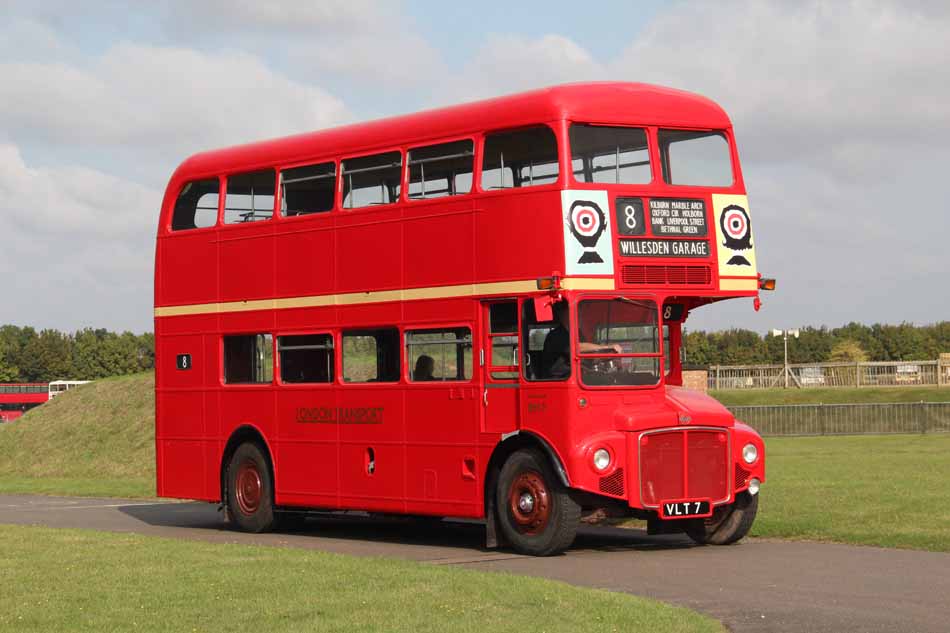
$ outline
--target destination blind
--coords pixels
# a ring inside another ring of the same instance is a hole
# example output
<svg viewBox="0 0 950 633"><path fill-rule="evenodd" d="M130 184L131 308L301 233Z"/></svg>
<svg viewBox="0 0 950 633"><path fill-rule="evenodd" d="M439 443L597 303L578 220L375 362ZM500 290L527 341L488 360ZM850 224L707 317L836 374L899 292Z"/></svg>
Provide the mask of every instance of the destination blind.
<svg viewBox="0 0 950 633"><path fill-rule="evenodd" d="M620 241L620 251L622 256L633 257L667 257L690 258L706 258L710 256L708 240L672 240L650 239L628 239Z"/></svg>

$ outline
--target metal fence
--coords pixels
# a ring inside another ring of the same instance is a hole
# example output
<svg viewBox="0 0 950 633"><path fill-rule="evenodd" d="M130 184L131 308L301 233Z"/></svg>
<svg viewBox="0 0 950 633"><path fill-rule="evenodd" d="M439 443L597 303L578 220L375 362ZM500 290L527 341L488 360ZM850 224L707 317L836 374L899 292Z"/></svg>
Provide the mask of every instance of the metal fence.
<svg viewBox="0 0 950 633"><path fill-rule="evenodd" d="M707 384L709 389L746 389L788 387L806 388L829 387L908 386L950 386L950 362L943 360L927 361L834 363L789 364L787 376L783 365L711 366L708 371Z"/></svg>
<svg viewBox="0 0 950 633"><path fill-rule="evenodd" d="M728 407L737 419L747 423L764 436L839 435L918 433L950 433L950 402L920 403L867 404L823 404L740 406Z"/></svg>

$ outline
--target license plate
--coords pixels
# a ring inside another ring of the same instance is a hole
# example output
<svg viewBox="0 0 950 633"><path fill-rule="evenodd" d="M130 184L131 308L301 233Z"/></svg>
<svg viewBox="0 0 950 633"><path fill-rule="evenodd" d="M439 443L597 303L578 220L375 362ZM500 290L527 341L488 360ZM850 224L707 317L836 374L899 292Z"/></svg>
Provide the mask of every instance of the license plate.
<svg viewBox="0 0 950 633"><path fill-rule="evenodd" d="M702 518L711 516L711 502L707 500L693 500L689 501L673 501L661 503L660 510L660 518L665 519Z"/></svg>

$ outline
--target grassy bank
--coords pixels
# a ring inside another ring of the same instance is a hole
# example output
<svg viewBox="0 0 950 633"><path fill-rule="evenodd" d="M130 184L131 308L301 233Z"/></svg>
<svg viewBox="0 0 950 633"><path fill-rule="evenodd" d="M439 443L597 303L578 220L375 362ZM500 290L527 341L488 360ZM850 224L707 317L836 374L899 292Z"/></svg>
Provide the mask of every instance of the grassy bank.
<svg viewBox="0 0 950 633"><path fill-rule="evenodd" d="M908 402L950 402L950 387L870 387L866 388L837 388L713 390L708 393L727 406L803 404L899 403Z"/></svg>
<svg viewBox="0 0 950 633"><path fill-rule="evenodd" d="M0 631L184 631L195 632L255 630L277 633L285 631L481 631L504 630L567 632L590 630L606 631L723 632L720 623L691 611L628 595L578 588L547 580L382 559L354 558L313 551L189 542L130 535L0 525L0 539L4 544L4 556L0 558L0 577L4 578Z"/></svg>
<svg viewBox="0 0 950 633"><path fill-rule="evenodd" d="M898 435L887 436L767 438L767 482L762 489L758 517L753 529L753 535L811 539L950 552L950 435Z"/></svg>
<svg viewBox="0 0 950 633"><path fill-rule="evenodd" d="M0 492L57 493L98 496L152 496L155 488L154 425L154 377L150 373L100 380L78 387L31 411L17 421L0 425Z"/></svg>

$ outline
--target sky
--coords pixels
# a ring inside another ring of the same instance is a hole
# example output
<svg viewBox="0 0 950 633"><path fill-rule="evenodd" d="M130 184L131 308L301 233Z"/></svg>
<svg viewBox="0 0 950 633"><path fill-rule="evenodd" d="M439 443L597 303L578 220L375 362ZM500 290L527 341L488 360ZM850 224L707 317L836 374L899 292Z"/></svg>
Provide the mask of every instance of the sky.
<svg viewBox="0 0 950 633"><path fill-rule="evenodd" d="M90 327L151 332L154 235L164 186L178 162L198 151L567 82L595 80L640 81L698 92L722 104L734 124L750 205L759 271L778 280L777 292L764 294L762 310L755 312L750 300L729 301L698 309L687 324L690 330L741 327L763 332L773 328L870 323L930 323L950 319L950 195L940 191L950 169L950 9L945 1L861 2L776 1L540 3L341 0L168 0L158 3L0 0L0 323L68 330Z"/></svg>

